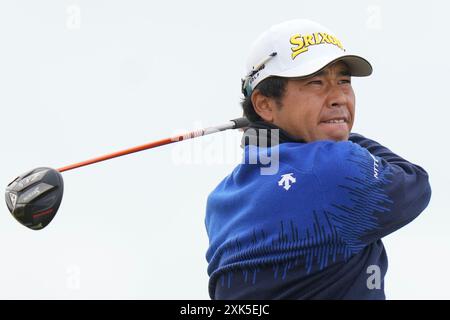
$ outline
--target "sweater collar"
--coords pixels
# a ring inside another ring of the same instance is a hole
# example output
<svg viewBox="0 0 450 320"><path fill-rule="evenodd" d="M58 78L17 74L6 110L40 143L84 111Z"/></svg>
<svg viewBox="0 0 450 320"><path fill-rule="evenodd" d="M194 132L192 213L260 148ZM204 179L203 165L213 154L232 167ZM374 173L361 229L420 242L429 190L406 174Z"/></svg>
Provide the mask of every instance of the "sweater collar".
<svg viewBox="0 0 450 320"><path fill-rule="evenodd" d="M253 145L267 147L275 146L275 145L288 142L305 143L305 141L300 139L295 138L289 134L284 130L274 124L263 121L256 121L254 122L250 122L249 126L245 130L241 142L241 147L243 148L248 145ZM279 130L277 131L271 131L273 130Z"/></svg>

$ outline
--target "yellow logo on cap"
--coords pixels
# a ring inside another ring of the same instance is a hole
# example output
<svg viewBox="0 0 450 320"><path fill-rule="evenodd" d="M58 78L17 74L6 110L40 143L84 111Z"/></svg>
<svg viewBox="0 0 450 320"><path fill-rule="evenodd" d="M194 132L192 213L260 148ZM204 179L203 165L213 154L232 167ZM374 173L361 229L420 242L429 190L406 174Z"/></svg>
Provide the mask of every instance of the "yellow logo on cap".
<svg viewBox="0 0 450 320"><path fill-rule="evenodd" d="M326 33L320 32L316 32L314 33L301 36L300 34L293 35L290 39L290 43L296 46L291 48L292 52L291 56L294 61L296 56L304 52L308 51L309 46L313 45L326 44L330 44L335 45L344 51L345 51L340 40L333 36Z"/></svg>

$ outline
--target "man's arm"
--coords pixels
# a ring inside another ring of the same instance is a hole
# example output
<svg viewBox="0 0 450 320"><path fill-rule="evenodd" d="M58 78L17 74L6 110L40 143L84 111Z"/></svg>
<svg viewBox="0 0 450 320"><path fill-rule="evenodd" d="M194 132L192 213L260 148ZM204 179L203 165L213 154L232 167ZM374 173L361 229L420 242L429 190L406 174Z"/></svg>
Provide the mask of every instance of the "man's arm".
<svg viewBox="0 0 450 320"><path fill-rule="evenodd" d="M360 134L354 133L350 133L349 141L356 143L362 147L368 150L372 155L377 156L382 158L391 164L397 165L404 169L406 172L411 171L416 171L421 174L428 176L425 170L419 166L411 163L394 153L392 151L373 140L369 139L365 137Z"/></svg>
<svg viewBox="0 0 450 320"><path fill-rule="evenodd" d="M328 154L330 158L336 161L336 165L325 169L318 173L322 184L327 186L325 194L329 204L325 209L347 243L356 250L397 230L415 219L428 205L431 195L431 189L426 171L421 167L412 163L397 155L382 145L359 134L351 134L348 142L340 142L332 146Z"/></svg>
<svg viewBox="0 0 450 320"><path fill-rule="evenodd" d="M379 165L381 170L390 170L390 176L388 177L391 181L383 187L387 195L392 199L393 203L389 207L391 214L380 214L378 218L383 229L381 231L383 236L388 234L402 227L410 222L414 219L425 209L429 202L431 197L431 189L427 172L421 167L406 160L380 144L359 134L351 133L349 140L368 150L374 156L380 161ZM370 234L368 236L370 240Z"/></svg>

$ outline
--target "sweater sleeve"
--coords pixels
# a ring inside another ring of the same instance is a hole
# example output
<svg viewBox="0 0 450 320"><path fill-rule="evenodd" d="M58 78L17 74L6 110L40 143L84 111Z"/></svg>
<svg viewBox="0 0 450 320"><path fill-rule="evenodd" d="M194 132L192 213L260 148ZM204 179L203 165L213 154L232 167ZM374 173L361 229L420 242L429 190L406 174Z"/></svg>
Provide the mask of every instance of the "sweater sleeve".
<svg viewBox="0 0 450 320"><path fill-rule="evenodd" d="M336 165L331 169L319 170L318 176L322 184L326 186L324 190L325 202L325 209L331 218L342 237L356 251L369 244L401 228L416 218L428 205L431 195L431 189L427 173L423 168L404 159L380 144L359 134L351 134L349 141L335 144L329 151L329 156L336 161Z"/></svg>

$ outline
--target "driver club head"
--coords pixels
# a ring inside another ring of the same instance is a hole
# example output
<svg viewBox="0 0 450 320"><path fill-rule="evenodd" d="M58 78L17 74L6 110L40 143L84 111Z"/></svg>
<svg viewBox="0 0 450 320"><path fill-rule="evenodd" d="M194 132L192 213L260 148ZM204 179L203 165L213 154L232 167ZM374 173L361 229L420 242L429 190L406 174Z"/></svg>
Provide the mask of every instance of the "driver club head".
<svg viewBox="0 0 450 320"><path fill-rule="evenodd" d="M7 186L5 194L6 203L9 210L16 220L26 227L35 230L39 230L45 228L52 220L56 214L62 200L63 192L63 179L61 174L56 170L51 168L41 167L30 171L21 175L15 179Z"/></svg>

